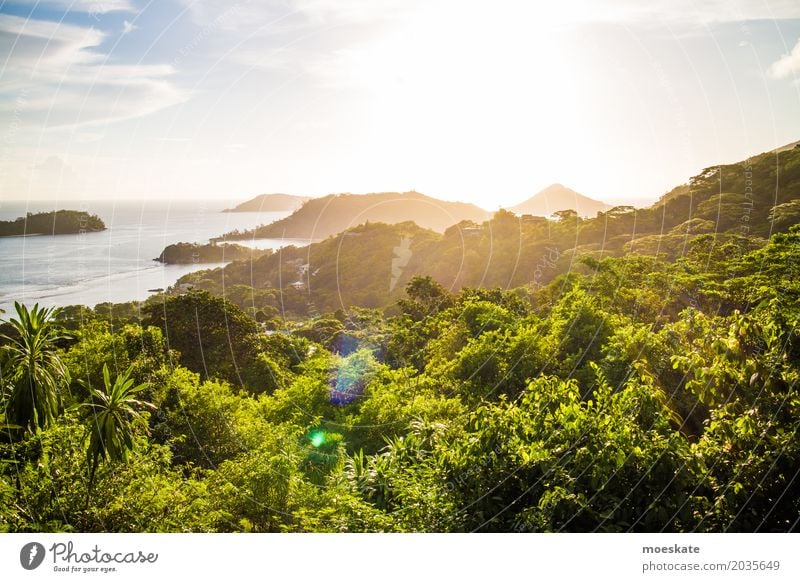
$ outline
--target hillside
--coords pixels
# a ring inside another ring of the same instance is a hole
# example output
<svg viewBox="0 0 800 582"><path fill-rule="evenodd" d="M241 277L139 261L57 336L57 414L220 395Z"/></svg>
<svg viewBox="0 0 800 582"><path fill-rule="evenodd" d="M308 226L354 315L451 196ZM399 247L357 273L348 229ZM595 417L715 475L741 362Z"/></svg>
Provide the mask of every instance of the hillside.
<svg viewBox="0 0 800 582"><path fill-rule="evenodd" d="M254 249L236 244L207 244L178 243L168 245L154 261L166 264L185 264L229 262L236 260L251 260L273 252L269 250Z"/></svg>
<svg viewBox="0 0 800 582"><path fill-rule="evenodd" d="M625 254L656 255L671 260L699 251L711 253L716 246L733 243L743 252L763 245L770 232L784 231L800 221L800 147L780 154L767 153L736 164L705 170L691 179L688 187L676 189L673 197L643 209L617 207L589 219L565 216L557 220L528 216L519 217L502 209L485 222L461 221L441 234L407 223L393 225L374 222L353 228L307 247L287 249L259 260L234 262L223 270L209 271L182 279L219 294L237 284L283 290L283 308L287 314L306 314L315 309L331 310L352 305L384 308L393 302L404 285L415 275L430 275L449 290L466 287L540 287L566 272L585 272L592 261ZM745 167L752 173L753 193L745 190ZM323 232L336 227L328 224Z"/></svg>
<svg viewBox="0 0 800 582"><path fill-rule="evenodd" d="M277 193L279 194L265 194L259 195L238 205L231 209L226 209L222 212L268 212L293 211L301 207L307 201L311 199L308 197Z"/></svg>
<svg viewBox="0 0 800 582"><path fill-rule="evenodd" d="M557 211L566 210L575 210L581 217L593 217L599 212L609 210L611 206L603 202L592 199L560 184L556 183L549 186L522 203L508 209L512 212L519 214L527 214L537 216L550 216Z"/></svg>
<svg viewBox="0 0 800 582"><path fill-rule="evenodd" d="M25 533L41 527L59 531L294 532L719 532L789 532L800 524L800 496L795 482L800 472L800 335L800 148L703 171L689 181L689 191L646 209L619 206L588 220L567 212L552 220L500 210L481 224L465 220L438 234L412 223L365 223L302 248L292 247L188 275L167 291L142 302L58 311L15 305L17 317L0 323L0 364L9 389L0 393L0 531ZM127 422L146 407L153 413L113 435L130 439L129 460L95 458L99 420L118 410ZM41 372L37 390L49 398L46 423L31 404L31 364ZM197 247L177 245L184 257L199 254Z"/></svg>
<svg viewBox="0 0 800 582"><path fill-rule="evenodd" d="M483 221L490 217L490 213L472 204L439 200L417 192L397 193L390 192L366 194L334 194L310 200L288 217L253 230L226 236L228 240L255 238L278 238L321 239L366 222L380 222L391 224L412 221L421 227L440 232L462 220Z"/></svg>
<svg viewBox="0 0 800 582"><path fill-rule="evenodd" d="M773 153L780 153L794 149L799 146L800 146L800 141L795 141L780 147L773 150Z"/></svg>
<svg viewBox="0 0 800 582"><path fill-rule="evenodd" d="M106 229L105 225L101 219L95 215L91 215L83 211L59 210L53 212L29 213L24 217L20 217L12 221L0 221L0 236L9 236L32 235L36 234L45 235L73 234L102 231Z"/></svg>
<svg viewBox="0 0 800 582"><path fill-rule="evenodd" d="M225 268L202 271L184 276L178 283L193 283L196 287L222 294L225 287L245 284L260 289L280 289L282 308L292 313L312 313L316 308L335 309L343 305L362 305L368 307L384 306L390 297L399 297L411 275L423 268L416 262L435 253L435 245L442 237L433 231L421 228L410 221L393 225L374 223L359 225L340 234L305 247L285 247L275 253L250 261L236 261Z"/></svg>

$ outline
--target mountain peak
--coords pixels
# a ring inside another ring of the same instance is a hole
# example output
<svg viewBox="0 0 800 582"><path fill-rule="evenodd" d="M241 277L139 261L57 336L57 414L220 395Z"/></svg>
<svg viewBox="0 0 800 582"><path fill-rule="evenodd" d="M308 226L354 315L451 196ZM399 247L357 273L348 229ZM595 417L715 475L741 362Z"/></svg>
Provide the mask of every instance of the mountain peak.
<svg viewBox="0 0 800 582"><path fill-rule="evenodd" d="M541 216L549 216L560 210L575 210L580 216L594 216L600 211L606 211L612 207L603 202L589 198L559 183L553 183L537 193L527 200L508 209L518 214L529 214Z"/></svg>
<svg viewBox="0 0 800 582"><path fill-rule="evenodd" d="M552 184L551 184L542 190L541 189L540 193L545 192L556 190L568 190L573 191L562 184L557 182Z"/></svg>

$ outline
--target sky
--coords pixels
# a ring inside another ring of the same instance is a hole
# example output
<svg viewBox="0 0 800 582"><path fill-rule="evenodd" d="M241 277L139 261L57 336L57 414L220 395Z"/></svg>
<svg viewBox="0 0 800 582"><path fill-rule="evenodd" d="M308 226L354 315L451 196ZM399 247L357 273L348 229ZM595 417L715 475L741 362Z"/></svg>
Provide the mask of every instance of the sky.
<svg viewBox="0 0 800 582"><path fill-rule="evenodd" d="M280 192L315 196L338 192L419 191L441 199L469 201L488 209L516 204L556 181L591 197L615 203L649 202L711 165L737 161L800 139L800 2L793 0L562 0L558 2L443 0L0 0L0 200L46 199L73 202L84 199L199 198L245 199L260 193Z"/></svg>

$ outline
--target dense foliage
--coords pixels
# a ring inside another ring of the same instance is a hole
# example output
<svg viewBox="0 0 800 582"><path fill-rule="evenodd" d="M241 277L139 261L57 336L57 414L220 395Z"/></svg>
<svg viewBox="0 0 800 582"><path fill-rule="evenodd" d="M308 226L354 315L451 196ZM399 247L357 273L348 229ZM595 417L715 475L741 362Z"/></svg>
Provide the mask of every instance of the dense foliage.
<svg viewBox="0 0 800 582"><path fill-rule="evenodd" d="M737 254L738 243L698 238L686 257L678 261L632 255L587 262L588 274L571 273L537 289L465 289L454 296L430 278L413 279L392 315L358 308L323 315L270 332L231 302L202 292L188 293L149 307L139 323L114 326L97 316L62 338L50 312L20 310L4 346L2 477L0 481L0 524L5 530L168 531L787 531L797 529L800 512L800 423L798 310L800 227L794 227L759 249ZM29 372L17 355L27 336L45 327L42 369L69 369L56 377ZM20 384L31 387L32 403L19 401Z"/></svg>
<svg viewBox="0 0 800 582"><path fill-rule="evenodd" d="M386 308L402 297L404 287L414 276L431 276L447 289L457 291L464 287L499 287L544 286L564 272L590 273L583 260L632 254L676 260L693 250L699 255L696 239L734 244L741 253L764 244L771 233L784 231L800 220L800 146L786 152L763 154L739 163L709 168L664 196L658 203L646 208L619 206L585 219L573 211L558 211L553 219L500 211L484 222L459 221L440 233L418 227L424 224L417 215L412 223L381 217L384 223L373 222L372 217L357 213L342 224L336 235L305 247L289 247L271 255L235 262L221 269L189 274L181 280L220 295L237 285L276 291L272 307L288 315L303 316L357 306ZM285 221L303 219L309 226L326 223L334 206L316 207L309 203ZM360 196L335 198L340 205ZM268 232L262 236L282 236L280 232ZM267 228L278 228L278 221ZM390 208L388 202L377 207Z"/></svg>
<svg viewBox="0 0 800 582"><path fill-rule="evenodd" d="M578 252L583 229L600 225L563 212L557 221L521 220L501 211L485 227L491 229L490 259L476 284L443 285L435 270L453 264L448 248L459 249L457 228L440 236L411 224L358 226L356 236L333 238L316 248L328 252L353 242L353 251L338 262L358 276L333 300L255 278L233 285L213 279L223 271L202 274L212 291L164 294L141 304L53 311L22 307L4 323L0 343L0 529L8 531L742 531L796 531L800 526L800 260L800 231L782 194L773 210L753 209L750 215L772 221L773 234L754 218L751 231L716 228L729 210L698 177L691 186L701 215L655 214L650 218L665 223L664 240L682 239L680 252L636 253L613 237L630 211L609 211L604 217L607 241L620 252ZM413 237L426 260L411 269L432 275L398 276L390 256L369 264L370 257L393 247L398 236ZM563 242L572 235L573 248L542 247L546 261L526 256L527 278L506 277L520 267L519 247L538 229ZM279 252L293 261L285 272L275 263L277 282L301 269L306 282L335 276L335 267L309 265L299 249ZM397 278L396 300L386 306L374 295L365 261L382 286ZM661 201L664 206L685 204L679 190ZM464 255L465 273L486 258ZM714 221L701 210L710 199L718 210ZM484 234L477 230L473 250L482 248ZM234 264L223 273L244 273L246 266Z"/></svg>
<svg viewBox="0 0 800 582"><path fill-rule="evenodd" d="M155 260L167 264L217 263L238 260L251 260L266 255L271 254L271 250L252 249L241 245L231 243L223 244L206 244L202 245L189 243L178 243L167 246Z"/></svg>
<svg viewBox="0 0 800 582"><path fill-rule="evenodd" d="M44 235L75 234L105 230L105 225L99 217L83 211L59 210L51 212L31 213L12 221L0 221L0 236L14 236L40 234Z"/></svg>

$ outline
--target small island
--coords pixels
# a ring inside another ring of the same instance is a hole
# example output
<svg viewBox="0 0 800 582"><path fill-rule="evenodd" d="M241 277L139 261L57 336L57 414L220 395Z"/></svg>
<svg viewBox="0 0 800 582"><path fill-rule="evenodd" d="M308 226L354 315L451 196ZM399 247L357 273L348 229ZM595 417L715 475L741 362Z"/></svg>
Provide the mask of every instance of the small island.
<svg viewBox="0 0 800 582"><path fill-rule="evenodd" d="M311 198L287 194L263 194L257 196L238 205L231 209L226 209L222 212L272 212L295 211Z"/></svg>
<svg viewBox="0 0 800 582"><path fill-rule="evenodd" d="M0 221L0 237L36 235L50 235L77 234L102 231L106 229L104 222L97 216L83 211L63 210L49 212L29 213L24 217L20 217L12 221Z"/></svg>
<svg viewBox="0 0 800 582"><path fill-rule="evenodd" d="M236 244L199 244L182 242L167 246L155 261L168 264L216 263L258 258L264 255L273 253L270 249L254 249Z"/></svg>

